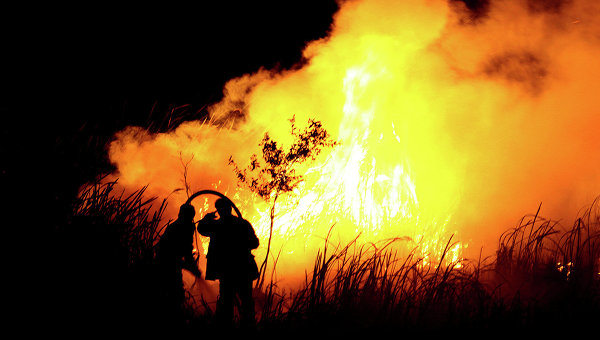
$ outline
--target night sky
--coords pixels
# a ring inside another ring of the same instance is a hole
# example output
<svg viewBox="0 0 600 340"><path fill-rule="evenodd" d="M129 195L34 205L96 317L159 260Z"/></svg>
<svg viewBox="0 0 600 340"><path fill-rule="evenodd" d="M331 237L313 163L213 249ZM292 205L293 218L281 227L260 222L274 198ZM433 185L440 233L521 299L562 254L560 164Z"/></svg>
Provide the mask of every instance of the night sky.
<svg viewBox="0 0 600 340"><path fill-rule="evenodd" d="M187 105L179 114L178 119L197 119L206 113L205 106L220 100L225 81L262 68L289 68L302 62L302 51L307 42L327 36L338 6L334 0L315 0L298 2L276 1L247 2L225 1L214 3L201 2L182 7L160 5L126 6L121 3L78 6L56 4L31 6L24 4L5 9L0 25L3 36L4 67L1 75L3 90L0 94L0 114L4 120L1 129L3 146L0 157L7 160L2 167L2 182L17 186L16 195L24 195L19 185L31 185L34 191L41 185L30 179L35 178L47 187L48 199L62 200L64 190L66 197L72 197L78 186L90 180L99 173L111 171L103 159L106 144L114 133L129 125L147 126L152 121L162 119L171 108ZM484 12L487 1L464 1L475 13ZM155 127L161 129L160 121Z"/></svg>
<svg viewBox="0 0 600 340"><path fill-rule="evenodd" d="M160 119L172 107L188 105L179 118L192 119L202 116L206 105L219 101L226 80L265 68L289 68L301 61L301 52L307 42L326 36L338 5L333 1L320 0L296 2L276 1L247 3L224 1L209 5L204 2L178 8L144 4L136 7L105 3L78 5L46 5L20 4L2 9L0 25L3 66L0 72L1 159L0 182L4 198L3 211L14 218L4 220L4 238L12 243L6 258L14 259L6 275L16 284L10 286L36 300L38 276L54 275L40 270L47 266L51 270L48 254L54 252L53 233L66 223L79 187L102 173L112 170L106 159L106 146L115 132L129 125L147 126L151 120ZM14 305L15 314L32 308L29 303L17 298Z"/></svg>
<svg viewBox="0 0 600 340"><path fill-rule="evenodd" d="M93 119L105 122L134 123L140 118L144 124L153 104L165 109L170 105L188 104L197 107L219 100L223 85L228 79L255 71L260 67L290 67L300 61L302 49L306 42L325 36L337 6L331 1L301 2L295 5L287 2L265 2L261 4L241 4L228 1L213 5L197 5L186 8L159 7L147 8L103 8L91 10L67 18L66 23L58 20L56 30L50 34L58 36L56 42L49 36L47 49L52 56L45 68L51 78L62 79L55 99L55 104L75 107L73 111L81 112L81 118L69 121L74 124Z"/></svg>
<svg viewBox="0 0 600 340"><path fill-rule="evenodd" d="M155 5L131 6L112 4L78 7L53 5L45 7L27 8L23 5L5 12L3 21L5 66L2 71L3 91L0 112L4 120L2 127L2 159L7 160L2 167L2 184L13 189L13 203L31 199L31 192L35 190L53 215L62 216L80 185L111 169L104 159L106 144L115 132L129 125L148 126L151 120L161 120L171 108L186 105L177 118L182 120L199 118L206 113L205 106L221 99L223 86L229 79L264 68L289 68L302 62L302 50L306 43L326 36L338 7L334 0L294 2L244 2L222 1L217 4L197 4L181 7Z"/></svg>
<svg viewBox="0 0 600 340"><path fill-rule="evenodd" d="M4 63L1 71L0 114L2 118L0 157L2 161L0 182L8 191L12 208L30 209L22 202L38 201L34 208L44 210L43 216L58 223L69 213L70 205L81 185L112 169L106 160L106 147L114 133L130 125L148 126L152 121L156 131L164 126L159 122L171 108L187 105L175 117L182 120L203 118L206 106L220 100L225 81L262 68L289 68L302 63L302 51L307 42L327 36L338 6L334 0L315 0L298 2L276 1L246 2L225 1L209 4L201 2L183 7L159 5L128 6L118 3L79 6L51 4L34 6L21 4L5 7L0 22ZM485 15L487 0L464 1L475 15Z"/></svg>

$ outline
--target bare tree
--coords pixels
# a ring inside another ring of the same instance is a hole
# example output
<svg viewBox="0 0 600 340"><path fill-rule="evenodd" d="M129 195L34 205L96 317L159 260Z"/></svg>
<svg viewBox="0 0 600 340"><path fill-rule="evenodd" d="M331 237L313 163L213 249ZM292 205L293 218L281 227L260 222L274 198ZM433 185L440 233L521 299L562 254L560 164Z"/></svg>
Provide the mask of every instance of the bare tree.
<svg viewBox="0 0 600 340"><path fill-rule="evenodd" d="M183 168L183 174L182 172L183 179L182 179L185 189L187 198L191 197L190 196L191 189L188 180L188 172L189 166L192 161L194 157L193 153L191 157L187 162L184 162L182 153L180 150L179 156L180 162Z"/></svg>

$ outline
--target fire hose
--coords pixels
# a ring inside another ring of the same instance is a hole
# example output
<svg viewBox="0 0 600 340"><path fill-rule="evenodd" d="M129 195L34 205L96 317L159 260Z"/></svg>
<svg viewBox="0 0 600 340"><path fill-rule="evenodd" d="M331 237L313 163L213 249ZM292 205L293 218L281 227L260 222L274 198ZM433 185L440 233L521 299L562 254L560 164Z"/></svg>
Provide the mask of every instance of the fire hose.
<svg viewBox="0 0 600 340"><path fill-rule="evenodd" d="M204 194L212 194L217 196L225 200L232 206L236 213L239 218L242 218L242 215L238 208L235 205L228 197L223 194L219 192L214 190L210 190L206 189L207 190L201 190L195 193L188 198L185 204L191 204L192 200L197 197Z"/></svg>

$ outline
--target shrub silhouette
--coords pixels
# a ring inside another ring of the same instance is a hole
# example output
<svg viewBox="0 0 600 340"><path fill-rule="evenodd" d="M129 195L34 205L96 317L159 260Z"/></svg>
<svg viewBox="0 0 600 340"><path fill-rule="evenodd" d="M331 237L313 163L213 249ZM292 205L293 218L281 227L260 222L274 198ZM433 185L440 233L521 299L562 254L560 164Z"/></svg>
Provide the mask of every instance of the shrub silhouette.
<svg viewBox="0 0 600 340"><path fill-rule="evenodd" d="M320 153L323 148L336 146L337 142L331 140L329 134L319 121L309 119L307 128L299 132L295 124L295 116L290 119L291 125L291 134L294 139L287 151L266 133L259 145L262 149L262 156L260 160L255 154L251 156L250 163L246 168L240 169L231 156L229 162L233 166L240 183L246 186L263 199L271 203L269 236L265 258L259 268L260 276L257 283L259 289L264 283L267 262L269 255L274 224L276 203L280 195L293 191L304 177L296 172L296 166L310 160L314 160Z"/></svg>

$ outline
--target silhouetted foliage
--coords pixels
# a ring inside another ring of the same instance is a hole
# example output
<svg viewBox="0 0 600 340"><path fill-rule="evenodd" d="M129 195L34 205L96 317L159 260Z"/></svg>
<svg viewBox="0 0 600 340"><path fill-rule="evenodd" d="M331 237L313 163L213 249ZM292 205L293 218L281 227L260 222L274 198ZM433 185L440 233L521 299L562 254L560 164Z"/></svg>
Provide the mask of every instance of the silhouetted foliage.
<svg viewBox="0 0 600 340"><path fill-rule="evenodd" d="M295 139L287 151L266 133L259 145L262 149L262 160L255 154L251 155L250 164L244 169L240 169L231 156L228 163L233 166L239 181L266 201L271 202L270 217L270 231L265 259L260 266L260 276L256 286L260 288L264 282L266 266L269 254L274 223L276 202L280 195L291 192L303 179L302 174L297 174L296 166L310 160L315 160L323 148L336 146L337 142L331 139L329 134L319 121L309 119L307 128L300 131L295 124L295 115L290 119L291 127L290 133Z"/></svg>
<svg viewBox="0 0 600 340"><path fill-rule="evenodd" d="M78 218L97 219L102 220L107 230L113 230L117 238L118 247L127 255L127 265L133 265L140 261L152 258L154 246L159 236L162 216L167 203L165 198L158 208L153 209L152 204L157 197L145 198L146 186L127 195L123 192L115 193L116 180L108 182L99 181L86 187L79 196L74 208L74 216Z"/></svg>
<svg viewBox="0 0 600 340"><path fill-rule="evenodd" d="M559 324L574 330L593 329L600 306L600 201L596 200L575 222L571 228L564 228L557 222L542 217L539 210L533 215L524 217L518 225L500 236L497 256L475 261L463 259L452 262L439 260L437 264L426 263L420 249L416 248L404 255L399 254L394 246L407 240L399 238L361 245L358 238L344 245L335 245L327 238L323 247L316 255L313 269L307 270L305 282L293 290L281 290L275 281L265 282L258 301L258 331L264 334L311 332L318 330L331 334L350 335L360 332L382 334L394 330L405 332L427 330L470 329L509 331L528 329L548 330ZM100 293L96 298L84 300L74 298L70 308L96 312L88 314L103 322L116 316L126 323L136 322L140 325L150 325L162 318L150 277L134 269L144 260L125 249L116 258L109 249L120 249L122 245L145 248L156 232L132 232L139 227L156 230L158 214L148 214L153 200L143 199L143 190L126 196L113 191L111 183L90 187L82 196L74 222L65 232L65 241L80 240L76 245L65 243L57 245L64 254L63 261L70 260L59 274L73 279L90 278L83 286L66 286L65 292L88 296ZM205 313L190 317L187 328L201 331L210 330L211 308L205 304ZM129 223L129 228L119 228L109 233L111 223ZM87 251L98 251L90 257L76 257ZM111 313L101 314L100 308L109 308ZM453 244L450 238L445 249L451 249ZM92 242L81 242L82 238Z"/></svg>
<svg viewBox="0 0 600 340"><path fill-rule="evenodd" d="M425 263L417 247L402 257L392 247L403 239L383 240L374 244L359 245L356 239L345 245L332 246L328 238L316 256L313 270L307 273L304 285L287 294L277 291L274 281L266 288L269 310L263 312L261 320L264 329L282 329L295 334L306 331L308 335L315 331L337 335L376 334L386 335L391 331L444 331L461 329L509 332L524 330L550 331L563 329L575 332L593 330L600 310L600 201L596 200L575 222L571 229L563 229L557 222L541 217L538 210L535 215L525 216L519 225L501 235L496 257L476 260L462 259L447 263L440 259L438 264ZM441 257L452 247L451 237Z"/></svg>
<svg viewBox="0 0 600 340"><path fill-rule="evenodd" d="M321 122L309 118L307 127L300 132L295 124L295 117L290 119L291 125L291 134L295 139L287 151L266 133L259 145L262 149L262 160L255 154L251 156L250 163L245 169L240 169L235 161L230 156L230 164L234 166L234 170L240 182L244 184L252 191L265 200L276 199L280 194L292 191L303 179L302 174L297 174L295 166L309 160L313 160L319 155L323 148L335 146L337 142L333 141Z"/></svg>
<svg viewBox="0 0 600 340"><path fill-rule="evenodd" d="M540 209L500 236L496 256L477 261L463 260L437 265L425 264L421 253L415 249L402 257L392 246L402 239L383 240L375 244L360 245L356 240L344 245L333 245L328 238L315 258L314 267L306 270L306 281L295 290L282 290L275 281L264 282L257 304L259 333L280 335L321 332L334 335L387 334L391 331L406 331L474 329L508 331L534 329L544 331L560 329L576 332L595 328L600 310L600 201L596 200L569 228L540 215ZM153 250L162 227L169 222L161 221L166 202L145 197L146 188L127 194L117 191L116 182L100 182L88 186L80 194L64 223L57 226L56 235L48 242L54 251L40 259L49 264L50 271L39 281L48 297L40 315L30 314L56 328L102 326L111 331L125 326L136 331L155 330L166 317L157 301L153 283L156 278L151 271ZM272 224L278 196L291 190L302 181L302 175L296 172L295 165L314 159L323 148L335 145L319 121L310 121L306 129L298 131L292 118L292 134L297 140L287 149L266 135L261 143L262 155L252 157L250 165L242 170L231 160L240 181L272 204ZM213 317L210 304L201 297L203 312L189 316L187 327L197 333L207 331Z"/></svg>

